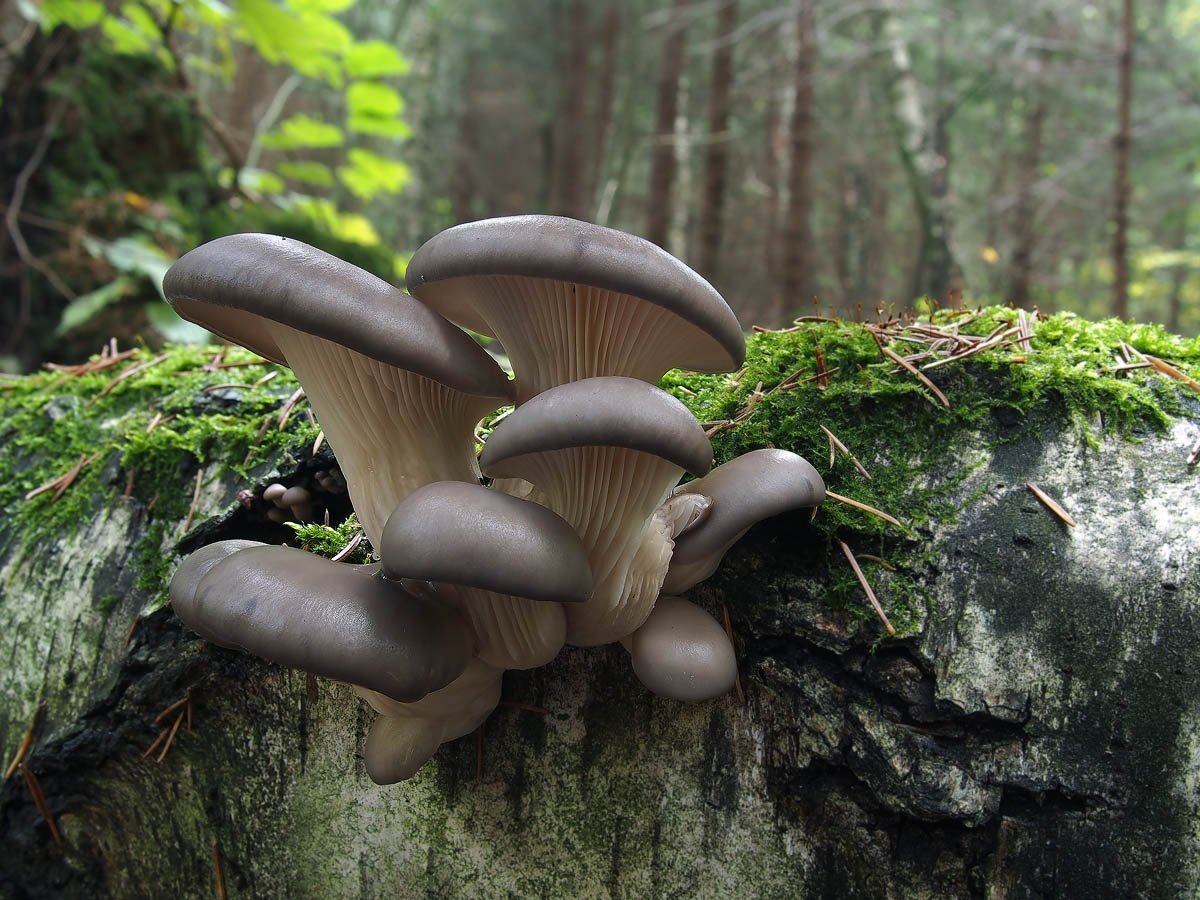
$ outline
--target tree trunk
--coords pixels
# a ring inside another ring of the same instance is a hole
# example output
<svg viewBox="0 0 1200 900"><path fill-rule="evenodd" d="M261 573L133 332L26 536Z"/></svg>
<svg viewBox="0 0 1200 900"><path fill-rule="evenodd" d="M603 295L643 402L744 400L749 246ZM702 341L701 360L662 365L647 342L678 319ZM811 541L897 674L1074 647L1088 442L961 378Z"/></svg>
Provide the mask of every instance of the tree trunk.
<svg viewBox="0 0 1200 900"><path fill-rule="evenodd" d="M1035 83L1032 89L1034 95L1030 98L1029 112L1026 124L1025 145L1019 162L1020 182L1016 206L1014 210L1012 270L1010 301L1019 308L1031 307L1031 288L1034 276L1034 257L1038 236L1035 218L1036 200L1035 192L1040 176L1043 130L1045 114L1045 96L1040 84Z"/></svg>
<svg viewBox="0 0 1200 900"><path fill-rule="evenodd" d="M699 220L700 239L696 262L697 270L712 282L718 277L730 140L727 134L731 105L731 94L734 75L733 62L733 34L737 20L737 0L723 0L717 16L709 93L708 126L709 134L704 163L704 187Z"/></svg>
<svg viewBox="0 0 1200 900"><path fill-rule="evenodd" d="M815 57L817 52L814 0L795 0L796 47L797 51L794 75L794 97L789 130L790 155L788 173L788 196L784 230L785 243L781 254L782 270L782 293L785 305L792 310L805 307L815 296L813 239L810 216L813 203L812 168L814 141L814 117L813 113Z"/></svg>
<svg viewBox="0 0 1200 900"><path fill-rule="evenodd" d="M1200 429L1195 403L1185 398L1160 432L1081 434L1048 373L1096 364L1068 343L1037 347L1062 365L983 365L954 380L954 404L986 414L944 416L918 394L842 394L826 420L878 477L869 491L847 465L825 473L831 489L872 500L883 489L893 513L930 503L944 512L912 532L881 532L874 519L849 519L836 533L855 549L886 555L896 572L859 559L892 615L907 595L912 616L907 637L887 639L857 590L834 591L853 579L832 531L818 532L804 510L757 525L690 598L718 616L729 610L745 696L689 705L652 697L637 683L622 647L567 649L548 668L506 674L502 704L478 734L446 744L411 782L379 788L366 779L361 758L370 711L348 688L202 642L156 601L181 555L220 538L283 540L237 499L273 481L300 482L335 462L311 453L315 429L298 409L281 431L275 424L296 383L287 371L253 391L216 387L263 370L202 370L209 356L179 349L99 398L97 376L12 381L0 395L0 421L25 425L0 432L4 520L0 522L0 622L6 673L0 680L0 748L9 762L42 702L47 706L23 763L39 784L64 845L58 848L20 773L0 783L0 894L24 900L221 896L279 898L673 896L826 898L979 897L1180 898L1200 891L1194 809L1200 739L1195 699L1200 690L1200 510L1184 460ZM841 385L900 377L843 327L814 324L794 335L766 335L749 358L809 357L813 340L845 364ZM772 396L775 442L809 449L824 472L822 435L809 435L815 383ZM60 498L21 499L30 486L70 467L84 427L102 435L99 455ZM1123 404L1142 375L1120 382L1099 370L1087 393ZM1081 521L1071 531L1034 497L1026 481L1050 491ZM927 430L927 453L895 454L895 436ZM987 415L997 395L1049 398ZM145 432L152 408L174 415L172 431ZM203 467L180 439L207 434ZM746 395L744 382L712 400L736 405ZM246 450L264 418L271 427L247 463ZM758 417L734 441L766 439Z"/></svg>
<svg viewBox="0 0 1200 900"><path fill-rule="evenodd" d="M593 154L589 173L587 197L595 210L602 199L598 195L602 189L614 103L623 4L623 0L608 0L601 36L602 49L599 75L596 79L597 92L590 134Z"/></svg>
<svg viewBox="0 0 1200 900"><path fill-rule="evenodd" d="M455 222L459 224L474 220L473 204L476 193L476 170L478 166L478 148L476 128L477 116L474 96L477 78L477 64L469 59L462 77L457 139L454 150L454 178L452 184L452 208Z"/></svg>
<svg viewBox="0 0 1200 900"><path fill-rule="evenodd" d="M646 223L645 238L663 247L667 245L672 217L672 188L676 173L676 161L674 140L678 107L679 85L684 63L686 30L689 0L672 0L669 18L666 24L658 82L656 108L656 121L650 177L646 200Z"/></svg>
<svg viewBox="0 0 1200 900"><path fill-rule="evenodd" d="M590 35L587 0L572 0L567 25L568 41L563 60L556 138L554 190L552 194L556 198L552 208L557 215L583 219L587 214L586 153L588 149L586 122L586 90L588 82Z"/></svg>
<svg viewBox="0 0 1200 900"><path fill-rule="evenodd" d="M1113 283L1112 312L1115 317L1125 319L1128 315L1128 291L1129 281L1127 240L1130 187L1129 169L1132 145L1131 122L1132 87L1134 43L1133 0L1123 0L1120 51L1118 58L1119 104L1118 129L1114 142L1115 168L1113 228L1112 250L1114 279Z"/></svg>

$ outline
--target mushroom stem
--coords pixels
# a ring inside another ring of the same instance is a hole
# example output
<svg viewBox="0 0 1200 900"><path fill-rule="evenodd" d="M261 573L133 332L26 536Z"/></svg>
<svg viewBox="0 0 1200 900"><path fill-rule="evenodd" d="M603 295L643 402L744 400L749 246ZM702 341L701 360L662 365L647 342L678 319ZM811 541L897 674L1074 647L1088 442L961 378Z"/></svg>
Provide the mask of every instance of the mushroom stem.
<svg viewBox="0 0 1200 900"><path fill-rule="evenodd" d="M479 470L473 450L473 427L480 418L501 404L495 399L466 394L422 376L377 361L325 339L291 329L273 328L272 333L306 390L311 405L340 464L352 504L369 540L378 547L385 520L397 503L418 488L434 481L478 482Z"/></svg>

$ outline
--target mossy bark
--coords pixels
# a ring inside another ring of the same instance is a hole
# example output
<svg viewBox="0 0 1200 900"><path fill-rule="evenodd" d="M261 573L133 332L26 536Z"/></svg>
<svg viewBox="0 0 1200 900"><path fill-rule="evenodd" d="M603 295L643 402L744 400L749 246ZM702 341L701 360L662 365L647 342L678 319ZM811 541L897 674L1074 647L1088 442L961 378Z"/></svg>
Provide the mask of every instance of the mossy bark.
<svg viewBox="0 0 1200 900"><path fill-rule="evenodd" d="M1198 473L1186 460L1200 436L1200 403L1184 390L1160 423L1119 434L1081 427L1064 394L1049 390L1021 408L995 404L1008 374L995 372L945 388L960 406L977 390L984 414L944 418L921 463L887 501L899 518L926 509L920 523L891 538L872 521L785 516L756 527L691 599L732 619L746 696L690 706L650 697L633 677L620 647L567 650L548 668L506 675L503 705L476 736L450 743L410 783L378 788L365 777L360 756L370 712L345 688L203 644L166 609L152 610L176 554L213 539L264 535L236 500L237 491L330 463L310 456L313 433L298 415L289 439L268 439L256 457L237 441L205 457L159 460L162 483L123 494L131 458L150 471L149 449L120 444L97 462L73 515L32 540L20 490L6 502L0 617L6 675L0 682L0 746L11 755L40 701L48 706L26 765L38 777L65 841L56 847L20 776L0 786L0 893L17 897L213 896L216 846L229 897L525 896L988 897L1184 897L1200 892L1200 514ZM914 465L897 450L932 405L918 393L882 402L867 384L850 419L796 421L797 404L824 402L815 383L771 400L793 406L763 409L778 445L787 437L825 467L818 424L830 421L880 483L888 469ZM835 540L898 562L897 572L863 561L885 606L904 607L902 637L887 640L854 586ZM229 372L201 373L195 359L171 377L191 379L181 401L259 431L263 407L244 393L215 410L202 385L227 381ZM174 715L155 723L156 714L191 691L191 731L184 722L161 764L142 754ZM29 432L0 428L14 483L50 451L28 452ZM880 500L843 460L829 477L835 491ZM26 398L50 435L63 419L46 412L69 384ZM1033 496L1027 481L1050 491L1079 521L1070 529ZM182 529L197 470L204 486L189 534ZM278 377L270 389L277 408L293 388ZM185 498L162 514L168 483Z"/></svg>

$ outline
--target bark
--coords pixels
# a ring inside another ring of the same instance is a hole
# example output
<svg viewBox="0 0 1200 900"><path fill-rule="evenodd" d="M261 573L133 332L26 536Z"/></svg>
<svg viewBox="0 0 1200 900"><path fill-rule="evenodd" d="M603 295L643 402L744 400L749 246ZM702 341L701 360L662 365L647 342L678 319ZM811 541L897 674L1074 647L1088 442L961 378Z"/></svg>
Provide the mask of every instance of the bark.
<svg viewBox="0 0 1200 900"><path fill-rule="evenodd" d="M587 195L586 175L588 142L586 136L586 89L588 83L591 33L590 35L587 0L572 0L567 24L568 41L562 64L561 87L556 135L554 194L556 199L553 207L555 214L577 218L586 217Z"/></svg>
<svg viewBox="0 0 1200 900"><path fill-rule="evenodd" d="M1130 182L1129 170L1132 145L1131 119L1133 63L1134 47L1133 0L1123 0L1120 50L1118 58L1118 89L1119 99L1118 128L1114 143L1115 171L1112 253L1114 278L1112 300L1112 312L1115 317L1125 319L1128 315L1128 292L1129 282L1127 237L1129 216Z"/></svg>
<svg viewBox="0 0 1200 900"><path fill-rule="evenodd" d="M733 64L734 44L732 39L737 20L737 0L724 0L720 7L716 22L709 94L708 123L709 137L704 160L704 188L699 219L700 241L696 258L698 271L711 281L716 281L719 271L722 223L726 191L730 141L727 133L731 108L731 97L734 75Z"/></svg>
<svg viewBox="0 0 1200 900"><path fill-rule="evenodd" d="M609 136L613 115L623 4L622 0L608 0L601 35L601 53L600 70L596 80L597 93L590 132L593 154L590 167L587 195L594 207L600 203L598 194L601 189L609 141Z"/></svg>
<svg viewBox="0 0 1200 900"><path fill-rule="evenodd" d="M1039 236L1035 221L1036 203L1036 189L1040 176L1045 105L1044 92L1035 84L1026 125L1025 144L1019 163L1020 183L1014 211L1012 273L1010 300L1015 306L1027 308L1032 304L1031 289L1034 278L1034 256Z"/></svg>
<svg viewBox="0 0 1200 900"><path fill-rule="evenodd" d="M655 135L647 197L645 239L665 247L672 218L672 189L677 169L674 139L678 109L679 85L684 63L687 17L690 0L672 0L669 18L665 27L657 90Z"/></svg>
<svg viewBox="0 0 1200 900"><path fill-rule="evenodd" d="M781 291L784 303L792 310L806 307L815 297L813 237L810 215L813 204L812 170L814 142L814 84L815 58L817 51L814 0L797 0L795 5L796 55L794 78L794 97L789 127L788 196L784 228L784 246L781 253L782 273Z"/></svg>
<svg viewBox="0 0 1200 900"><path fill-rule="evenodd" d="M982 897L1174 898L1200 890L1194 811L1200 740L1194 701L1200 685L1200 557L1193 551L1200 515L1183 459L1200 432L1200 405L1189 395L1169 430L1133 441L1082 435L1064 423L1055 401L975 421L949 418L936 435L931 479L911 491L952 485L947 518L929 525L920 576L927 616L908 639L882 641L877 623L829 605L830 548L815 545L805 512L757 526L691 598L715 613L729 608L746 697L689 705L653 699L637 684L620 647L565 651L551 667L506 677L506 700L480 734L451 743L412 782L380 789L366 781L360 758L369 714L348 689L203 644L164 609L129 625L150 598L141 586L148 562L131 550L153 528L164 527L169 559L215 539L263 536L235 498L248 483L220 465L225 447L215 446L190 533L177 521L156 521L143 492L101 501L54 537L25 544L7 522L0 547L0 632L5 640L6 677L0 681L0 742L7 762L42 700L48 707L24 764L37 777L66 844L56 847L20 776L0 783L0 893L17 898L213 897L218 865L229 896L324 898L530 896ZM888 433L911 426L912 406L894 394L869 409L880 445L853 448L876 471L886 464ZM257 462L251 485L330 465L312 457L308 439ZM238 391L198 393L197 413L258 423L263 410ZM141 755L172 717L154 718L190 690L192 716L160 764ZM1027 492L1026 480L1052 490L1081 520L1070 532ZM71 404L50 392L44 433L54 435ZM19 456L30 436L0 432L0 449ZM126 476L116 458L98 461L118 492ZM955 400L996 385L963 377ZM184 464L173 449L154 464L172 473ZM888 574L870 566L878 593L888 602ZM281 403L294 386L286 373L274 382ZM855 546L880 540L845 529ZM818 336L829 351L837 328Z"/></svg>

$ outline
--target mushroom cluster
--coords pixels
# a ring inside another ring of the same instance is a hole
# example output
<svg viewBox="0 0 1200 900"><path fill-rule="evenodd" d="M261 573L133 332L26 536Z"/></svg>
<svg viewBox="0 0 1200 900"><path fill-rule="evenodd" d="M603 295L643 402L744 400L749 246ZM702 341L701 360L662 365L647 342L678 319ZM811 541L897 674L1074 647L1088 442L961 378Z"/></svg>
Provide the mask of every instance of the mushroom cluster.
<svg viewBox="0 0 1200 900"><path fill-rule="evenodd" d="M672 367L711 372L735 370L744 360L744 335L731 309L707 281L657 246L631 235L566 218L524 215L460 225L438 234L414 254L407 271L408 293L324 252L284 237L239 233L189 251L166 273L164 293L180 315L295 371L337 458L346 490L379 562L357 566L251 541L221 541L187 557L171 581L171 603L183 621L211 642L352 684L377 713L365 746L366 771L378 784L406 780L446 742L475 730L498 704L503 671L546 665L566 645L623 644L638 678L656 694L686 701L727 693L737 675L732 645L713 617L681 596L713 572L726 551L754 522L790 509L816 507L824 498L824 481L808 462L787 450L760 449L713 469L712 447L696 417L656 383ZM515 371L512 380L463 328L500 339ZM477 457L474 436L479 420L511 402L516 406L496 426Z"/></svg>

